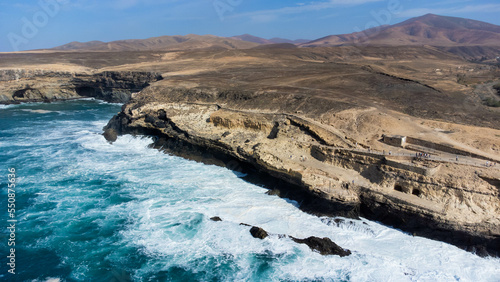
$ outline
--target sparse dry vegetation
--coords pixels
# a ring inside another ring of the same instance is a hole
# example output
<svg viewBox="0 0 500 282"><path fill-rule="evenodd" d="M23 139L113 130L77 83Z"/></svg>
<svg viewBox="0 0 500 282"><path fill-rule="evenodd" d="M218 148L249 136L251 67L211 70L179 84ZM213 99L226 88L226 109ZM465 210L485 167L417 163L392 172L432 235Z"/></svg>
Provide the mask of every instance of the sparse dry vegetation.
<svg viewBox="0 0 500 282"><path fill-rule="evenodd" d="M498 100L496 100L492 98L488 98L485 100L485 104L490 107L500 107L500 101Z"/></svg>
<svg viewBox="0 0 500 282"><path fill-rule="evenodd" d="M498 83L493 86L493 87L498 93L500 96L500 83Z"/></svg>

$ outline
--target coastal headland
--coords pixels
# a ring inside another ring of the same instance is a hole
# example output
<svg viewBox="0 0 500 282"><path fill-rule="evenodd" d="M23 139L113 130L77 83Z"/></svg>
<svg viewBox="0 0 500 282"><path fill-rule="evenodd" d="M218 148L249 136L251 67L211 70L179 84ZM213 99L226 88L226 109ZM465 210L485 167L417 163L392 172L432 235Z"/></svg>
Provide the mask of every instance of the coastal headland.
<svg viewBox="0 0 500 282"><path fill-rule="evenodd" d="M273 193L294 197L304 204L303 208L312 213L356 218L363 217L385 223L416 235L445 241L481 255L499 255L500 248L500 109L486 105L483 98L494 94L493 87L500 78L500 72L495 65L481 64L440 48L425 46L390 47L358 46L299 48L281 45L269 45L248 49L207 49L183 51L110 51L76 52L55 50L0 54L0 100L3 104L26 102L44 102L91 97L124 104L121 110L103 130L110 143L123 134L154 136L154 147L180 156L212 162L226 166L233 160L246 170L282 181L285 185Z"/></svg>

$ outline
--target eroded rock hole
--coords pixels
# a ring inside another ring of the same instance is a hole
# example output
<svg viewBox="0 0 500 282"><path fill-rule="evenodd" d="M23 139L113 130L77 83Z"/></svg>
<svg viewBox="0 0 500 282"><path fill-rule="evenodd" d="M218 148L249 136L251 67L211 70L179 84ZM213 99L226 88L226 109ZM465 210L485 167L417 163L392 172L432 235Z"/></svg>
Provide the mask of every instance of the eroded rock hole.
<svg viewBox="0 0 500 282"><path fill-rule="evenodd" d="M24 90L19 90L14 93L13 96L15 98L24 98L25 92L26 94L27 89L22 89Z"/></svg>
<svg viewBox="0 0 500 282"><path fill-rule="evenodd" d="M96 94L96 89L91 87L79 87L75 89L76 93L80 96L89 97L94 97Z"/></svg>
<svg viewBox="0 0 500 282"><path fill-rule="evenodd" d="M418 189L413 189L412 194L416 196L420 196L421 195L421 191Z"/></svg>
<svg viewBox="0 0 500 282"><path fill-rule="evenodd" d="M394 186L394 190L401 192L403 192L403 187L401 185L397 184Z"/></svg>

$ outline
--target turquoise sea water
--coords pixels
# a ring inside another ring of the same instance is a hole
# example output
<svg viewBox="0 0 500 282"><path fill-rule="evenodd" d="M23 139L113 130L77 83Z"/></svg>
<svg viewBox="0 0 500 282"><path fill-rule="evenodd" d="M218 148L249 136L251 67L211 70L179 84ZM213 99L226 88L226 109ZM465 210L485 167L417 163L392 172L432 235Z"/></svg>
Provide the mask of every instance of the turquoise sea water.
<svg viewBox="0 0 500 282"><path fill-rule="evenodd" d="M108 144L100 134L103 126L120 109L119 105L90 100L81 100L61 103L0 106L0 176L2 188L0 196L0 220L3 225L0 241L0 280L5 281L500 281L500 259L480 258L448 244L412 236L367 220L355 221L338 226L330 223L332 218L321 218L301 212L296 202L264 194L267 189L245 182L238 174L224 168L206 165L168 155L147 147L152 141L147 138L121 137L113 144ZM323 256L289 239L272 236L264 240L253 239L247 227L238 224L245 223L262 227L272 234L287 234L301 238L310 236L327 237L354 253L349 257ZM9 236L7 211L8 199L7 190L8 168L16 168L16 275L8 274ZM224 222L209 221L212 216L220 216Z"/></svg>

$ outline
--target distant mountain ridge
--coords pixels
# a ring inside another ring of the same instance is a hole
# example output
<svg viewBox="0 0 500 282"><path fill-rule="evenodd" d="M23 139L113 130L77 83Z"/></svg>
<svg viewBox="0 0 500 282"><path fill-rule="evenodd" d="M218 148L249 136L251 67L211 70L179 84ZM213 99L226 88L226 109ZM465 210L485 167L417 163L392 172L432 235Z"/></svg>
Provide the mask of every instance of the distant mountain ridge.
<svg viewBox="0 0 500 282"><path fill-rule="evenodd" d="M500 46L500 26L495 25L479 21L461 18L428 14L423 16L410 19L398 24L383 26L366 31L340 35L330 35L301 45L301 47L309 47L332 46L360 44L363 45L390 45L394 46L403 45L421 45L444 46L475 45Z"/></svg>
<svg viewBox="0 0 500 282"><path fill-rule="evenodd" d="M272 44L275 42L271 42L273 41L258 37L248 34L242 34L244 35L234 36L230 37L230 38L238 40L256 43L261 44Z"/></svg>
<svg viewBox="0 0 500 282"><path fill-rule="evenodd" d="M210 35L199 35L189 34L191 35L179 36L164 36L145 39L141 39L121 40L109 42L94 41L82 43L80 42L73 42L57 47L53 48L53 50L73 50L96 51L129 51L178 50L211 49L249 49L257 46L260 44L251 42L229 38L221 37Z"/></svg>
<svg viewBox="0 0 500 282"><path fill-rule="evenodd" d="M266 39L247 34L230 37L222 37L211 35L162 36L145 39L121 40L109 42L94 41L82 43L76 41L52 49L56 50L114 51L183 50L206 49L248 49L263 45L285 46L289 48L294 46L282 44L292 44L301 47L324 47L348 45L387 45L392 46L425 45L448 47L467 46L500 46L500 26L479 21L461 18L428 14L423 16L410 19L394 25L386 25L355 33L328 36L311 41L302 39L294 40L279 38Z"/></svg>
<svg viewBox="0 0 500 282"><path fill-rule="evenodd" d="M230 37L230 38L257 43L260 44L280 44L284 43L295 44L300 44L310 42L311 40L302 39L292 40L287 39L283 38L279 38L277 37L269 39L266 39L248 34L244 34L242 35L236 36Z"/></svg>

